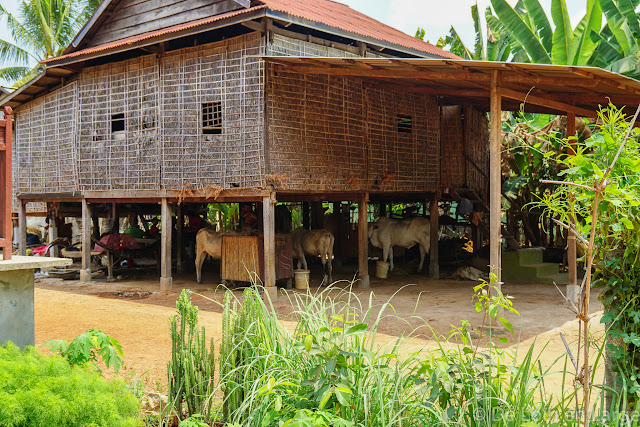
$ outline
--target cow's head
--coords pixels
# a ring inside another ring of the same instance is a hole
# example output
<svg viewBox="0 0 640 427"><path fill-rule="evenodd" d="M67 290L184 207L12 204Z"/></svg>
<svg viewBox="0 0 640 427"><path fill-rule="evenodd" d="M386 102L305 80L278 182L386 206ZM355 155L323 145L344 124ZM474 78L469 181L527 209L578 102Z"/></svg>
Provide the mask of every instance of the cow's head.
<svg viewBox="0 0 640 427"><path fill-rule="evenodd" d="M379 236L378 238L379 232L379 225L377 222L373 222L368 224L368 237L373 246L379 247Z"/></svg>

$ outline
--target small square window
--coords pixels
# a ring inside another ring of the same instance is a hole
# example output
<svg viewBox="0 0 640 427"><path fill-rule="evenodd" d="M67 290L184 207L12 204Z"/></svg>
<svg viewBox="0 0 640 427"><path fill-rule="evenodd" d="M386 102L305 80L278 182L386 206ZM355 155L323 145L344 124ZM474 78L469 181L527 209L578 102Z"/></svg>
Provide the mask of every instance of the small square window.
<svg viewBox="0 0 640 427"><path fill-rule="evenodd" d="M408 115L397 115L397 131L400 133L412 133L412 117Z"/></svg>
<svg viewBox="0 0 640 427"><path fill-rule="evenodd" d="M121 113L117 114L113 114L111 117L111 129L112 133L116 132L120 132L125 130L125 118L124 113Z"/></svg>
<svg viewBox="0 0 640 427"><path fill-rule="evenodd" d="M202 134L222 134L222 102L212 102L210 103L202 103Z"/></svg>

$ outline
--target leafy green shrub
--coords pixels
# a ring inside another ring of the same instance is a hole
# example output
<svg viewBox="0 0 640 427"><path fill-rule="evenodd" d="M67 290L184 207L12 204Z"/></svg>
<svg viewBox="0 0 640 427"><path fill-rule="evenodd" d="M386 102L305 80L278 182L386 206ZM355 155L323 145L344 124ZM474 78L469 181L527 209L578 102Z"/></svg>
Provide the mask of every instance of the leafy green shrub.
<svg viewBox="0 0 640 427"><path fill-rule="evenodd" d="M64 358L57 356L43 356L35 348L27 347L22 351L11 343L0 347L0 426L136 426L140 424L138 416L140 404L134 396L126 391L125 384L119 379L105 380L99 373L81 366L72 366Z"/></svg>
<svg viewBox="0 0 640 427"><path fill-rule="evenodd" d="M99 355L107 368L113 367L116 374L118 373L123 361L123 354L122 347L116 339L97 329L89 329L73 339L68 343L64 340L51 340L43 344L43 346L51 346L51 353L57 353L66 358L71 365L82 365L87 363L91 363L99 370L97 363Z"/></svg>

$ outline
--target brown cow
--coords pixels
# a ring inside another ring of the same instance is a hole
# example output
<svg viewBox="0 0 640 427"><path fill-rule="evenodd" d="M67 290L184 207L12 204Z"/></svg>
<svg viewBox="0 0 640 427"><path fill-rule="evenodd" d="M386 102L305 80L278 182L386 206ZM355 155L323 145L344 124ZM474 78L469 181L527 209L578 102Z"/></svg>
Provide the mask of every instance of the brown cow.
<svg viewBox="0 0 640 427"><path fill-rule="evenodd" d="M297 267L299 270L302 266L306 271L307 265L305 255L320 256L323 267L323 274L325 283L328 284L332 282L332 261L333 255L334 237L332 233L324 229L312 230L307 230L300 226L291 233L292 243L292 257L297 259Z"/></svg>

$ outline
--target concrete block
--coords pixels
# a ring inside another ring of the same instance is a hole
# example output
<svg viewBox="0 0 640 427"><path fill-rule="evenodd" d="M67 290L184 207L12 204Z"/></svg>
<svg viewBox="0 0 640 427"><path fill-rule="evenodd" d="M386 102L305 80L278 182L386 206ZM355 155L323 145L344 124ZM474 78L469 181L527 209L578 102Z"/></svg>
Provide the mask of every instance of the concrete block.
<svg viewBox="0 0 640 427"><path fill-rule="evenodd" d="M34 269L19 269L21 270L0 271L0 345L10 341L22 348L28 345L35 345L34 299Z"/></svg>

